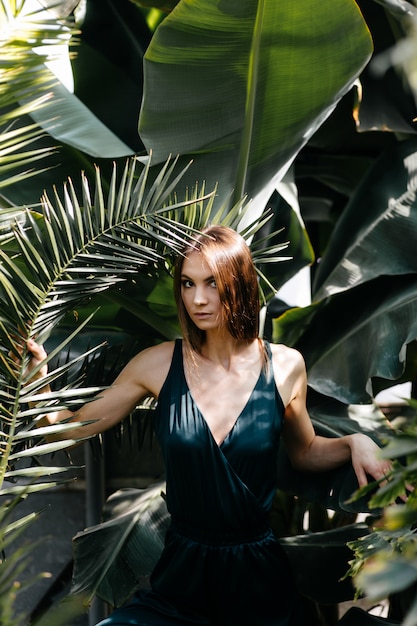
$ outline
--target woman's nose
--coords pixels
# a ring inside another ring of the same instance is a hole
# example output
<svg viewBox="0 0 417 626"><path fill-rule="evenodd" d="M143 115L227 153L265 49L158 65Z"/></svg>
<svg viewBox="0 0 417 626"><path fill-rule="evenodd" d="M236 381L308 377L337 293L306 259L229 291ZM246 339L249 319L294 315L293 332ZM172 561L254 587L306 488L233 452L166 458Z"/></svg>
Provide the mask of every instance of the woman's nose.
<svg viewBox="0 0 417 626"><path fill-rule="evenodd" d="M204 304L207 300L207 298L203 287L196 287L194 293L194 303L197 304Z"/></svg>

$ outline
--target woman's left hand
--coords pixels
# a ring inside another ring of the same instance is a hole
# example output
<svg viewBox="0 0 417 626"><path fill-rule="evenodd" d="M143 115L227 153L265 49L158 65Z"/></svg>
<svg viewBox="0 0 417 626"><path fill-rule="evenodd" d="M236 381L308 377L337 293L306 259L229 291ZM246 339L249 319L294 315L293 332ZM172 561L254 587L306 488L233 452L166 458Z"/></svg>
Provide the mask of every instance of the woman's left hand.
<svg viewBox="0 0 417 626"><path fill-rule="evenodd" d="M374 441L369 437L360 433L356 433L348 436L351 453L351 461L360 487L365 487L368 483L368 476L372 477L375 481L380 481L387 477L393 468L390 460L381 458L380 449Z"/></svg>

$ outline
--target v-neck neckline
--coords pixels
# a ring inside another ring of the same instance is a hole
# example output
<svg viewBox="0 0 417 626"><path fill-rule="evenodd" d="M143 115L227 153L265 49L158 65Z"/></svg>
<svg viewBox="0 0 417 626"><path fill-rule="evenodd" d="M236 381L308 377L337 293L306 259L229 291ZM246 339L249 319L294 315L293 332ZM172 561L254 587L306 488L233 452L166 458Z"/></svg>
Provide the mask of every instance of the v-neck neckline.
<svg viewBox="0 0 417 626"><path fill-rule="evenodd" d="M220 443L218 442L214 436L209 424L205 418L203 413L199 407L190 389L185 372L183 355L181 351L182 357L182 372L185 385L192 402L198 413L210 437L216 446L221 449L225 443L230 437L235 429L242 416L246 411L260 382L263 372L263 368L262 368L256 381L250 393L246 402L227 433Z"/></svg>

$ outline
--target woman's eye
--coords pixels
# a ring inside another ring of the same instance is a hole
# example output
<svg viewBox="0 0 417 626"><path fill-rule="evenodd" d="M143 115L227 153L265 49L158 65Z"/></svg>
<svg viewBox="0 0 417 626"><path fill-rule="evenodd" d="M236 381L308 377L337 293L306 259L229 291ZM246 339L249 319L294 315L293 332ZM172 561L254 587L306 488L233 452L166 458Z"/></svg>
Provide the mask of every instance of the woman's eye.
<svg viewBox="0 0 417 626"><path fill-rule="evenodd" d="M184 279L182 282L182 286L185 288L190 288L192 285L192 281L187 279Z"/></svg>
<svg viewBox="0 0 417 626"><path fill-rule="evenodd" d="M213 288L217 288L216 281L214 279L210 282L210 286Z"/></svg>

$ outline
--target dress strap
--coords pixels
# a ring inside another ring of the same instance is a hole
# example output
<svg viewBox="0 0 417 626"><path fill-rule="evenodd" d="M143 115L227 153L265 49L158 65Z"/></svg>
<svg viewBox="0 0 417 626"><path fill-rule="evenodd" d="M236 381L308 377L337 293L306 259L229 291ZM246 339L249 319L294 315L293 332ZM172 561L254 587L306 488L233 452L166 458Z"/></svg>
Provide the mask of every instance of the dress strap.
<svg viewBox="0 0 417 626"><path fill-rule="evenodd" d="M270 342L266 340L263 340L264 348L267 355L270 360L271 362L272 360L272 353L271 349Z"/></svg>
<svg viewBox="0 0 417 626"><path fill-rule="evenodd" d="M178 385L181 380L184 373L183 353L182 348L182 343L183 343L181 338L177 338L175 341L174 349L171 364L169 375L169 378L174 381L174 385Z"/></svg>
<svg viewBox="0 0 417 626"><path fill-rule="evenodd" d="M280 393L276 385L274 377L274 373L272 356L272 352L270 344L271 343L264 339L264 347L266 355L268 359L268 365L266 373L266 377L274 386L277 405L282 413L286 410Z"/></svg>
<svg viewBox="0 0 417 626"><path fill-rule="evenodd" d="M173 361L178 359L179 357L182 362L182 346L183 340L180 338L175 338L175 343L173 355Z"/></svg>
<svg viewBox="0 0 417 626"><path fill-rule="evenodd" d="M183 373L182 348L182 339L175 339L174 348L170 366L165 380L160 391L157 406L161 406L163 399L170 396L172 385L177 385L180 380Z"/></svg>

